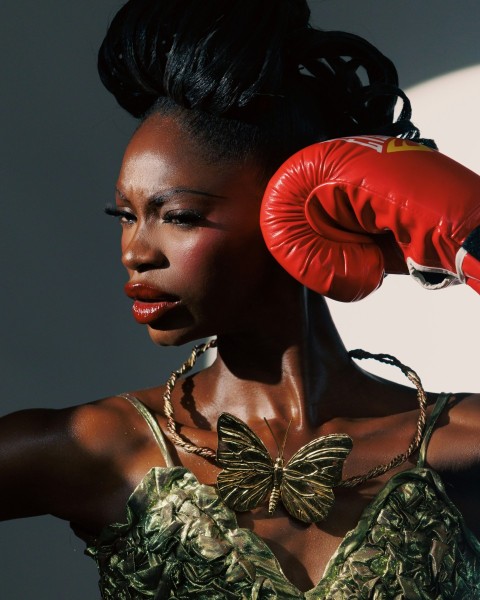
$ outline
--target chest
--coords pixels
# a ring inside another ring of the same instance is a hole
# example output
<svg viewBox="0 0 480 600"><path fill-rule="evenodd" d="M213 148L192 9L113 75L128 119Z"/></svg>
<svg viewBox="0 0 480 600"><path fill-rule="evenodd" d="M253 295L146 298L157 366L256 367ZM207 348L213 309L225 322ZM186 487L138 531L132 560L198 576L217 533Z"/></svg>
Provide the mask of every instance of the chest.
<svg viewBox="0 0 480 600"><path fill-rule="evenodd" d="M384 486L386 477L363 485L361 488L343 489L335 488L335 501L326 520L321 522L308 524L300 522L289 515L280 502L273 515L269 515L266 505L251 511L237 514L237 520L240 527L248 529L263 540L277 560L287 579L303 592L313 588L322 578L330 560L349 531L354 530L366 509Z"/></svg>
<svg viewBox="0 0 480 600"><path fill-rule="evenodd" d="M423 591L426 599L477 598L480 591L480 574L475 549L468 542L458 510L449 502L435 473L427 469L414 469L401 472L392 478L362 513L359 523L342 539L324 575L320 565L326 558L328 544L334 549L342 533L335 530L337 519L328 520L320 527L289 522L281 510L268 520L264 519L260 509L245 514L247 521L226 508L213 487L200 484L192 474L182 468L164 469L151 470L132 496L128 522L109 531L90 552L98 561L105 597L115 597L120 585L136 591L139 584L143 590L162 592L161 597L187 598L202 588L205 597L216 599L250 597L254 589L258 599L277 598L314 599L392 597L420 597L404 594L405 585ZM346 511L348 496L337 503L337 515ZM456 595L460 586L475 595Z"/></svg>
<svg viewBox="0 0 480 600"><path fill-rule="evenodd" d="M264 500L255 509L236 513L236 518L239 526L250 532L269 549L272 559L277 560L286 578L298 589L304 591L312 588L321 578L329 561L348 532L356 527L361 516L365 509L396 471L392 470L357 487L334 489L335 500L327 518L319 523L307 524L289 516L280 502L272 515L268 514L268 501ZM372 441L372 436L355 432L356 444L345 465L344 474L347 477L365 472L365 467L375 466L405 448L408 444L411 428L407 427L403 435L389 441L388 448L384 437ZM220 470L218 466L190 453L179 451L175 462L181 464L200 481L213 485ZM154 466L158 458L158 450L151 446L146 446L144 454L138 456L136 473L144 472L147 464ZM292 447L297 448L305 440L293 440ZM207 439L205 445L213 445L215 440ZM410 468L412 464L406 463L402 468ZM274 447L270 451L273 457Z"/></svg>

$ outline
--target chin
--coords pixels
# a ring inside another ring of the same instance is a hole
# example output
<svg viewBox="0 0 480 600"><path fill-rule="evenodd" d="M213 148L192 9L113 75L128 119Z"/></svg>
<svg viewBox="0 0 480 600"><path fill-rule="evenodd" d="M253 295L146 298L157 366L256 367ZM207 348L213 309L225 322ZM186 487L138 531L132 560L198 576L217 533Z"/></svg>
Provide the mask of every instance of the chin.
<svg viewBox="0 0 480 600"><path fill-rule="evenodd" d="M148 332L151 339L155 345L163 347L176 347L188 344L193 344L214 335L214 333L200 332L195 332L190 329L180 330L182 329L162 330L149 326L148 327Z"/></svg>

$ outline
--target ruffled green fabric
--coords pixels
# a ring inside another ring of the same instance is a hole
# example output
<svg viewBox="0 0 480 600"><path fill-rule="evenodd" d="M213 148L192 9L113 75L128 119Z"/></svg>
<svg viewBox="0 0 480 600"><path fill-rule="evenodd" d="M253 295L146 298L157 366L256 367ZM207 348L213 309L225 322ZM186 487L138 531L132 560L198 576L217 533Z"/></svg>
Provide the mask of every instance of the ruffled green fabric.
<svg viewBox="0 0 480 600"><path fill-rule="evenodd" d="M112 600L155 598L210 600L267 600L279 598L298 598L298 591L284 577L277 562L265 544L246 530L238 528L234 512L224 505L213 487L200 484L194 475L182 467L152 469L129 499L127 524L108 526L95 546L88 548L87 553L95 558L99 567L102 598Z"/></svg>
<svg viewBox="0 0 480 600"><path fill-rule="evenodd" d="M327 568L324 577L312 594L305 597L334 600L458 600L475 600L480 598L480 543L466 527L460 513L447 496L438 474L427 468L416 468L396 474L365 511L357 527L347 534Z"/></svg>
<svg viewBox="0 0 480 600"><path fill-rule="evenodd" d="M152 469L129 499L127 523L109 526L86 552L96 560L99 568L102 597L107 600L153 599L238 600L295 599L300 600L472 600L480 598L480 544L465 527L462 516L446 495L438 475L430 469L416 468L394 476L366 510L356 528L348 533L330 562L320 583L304 594L286 579L278 562L266 544L252 532L238 527L234 512L224 505L213 487L200 484L194 475L182 467Z"/></svg>

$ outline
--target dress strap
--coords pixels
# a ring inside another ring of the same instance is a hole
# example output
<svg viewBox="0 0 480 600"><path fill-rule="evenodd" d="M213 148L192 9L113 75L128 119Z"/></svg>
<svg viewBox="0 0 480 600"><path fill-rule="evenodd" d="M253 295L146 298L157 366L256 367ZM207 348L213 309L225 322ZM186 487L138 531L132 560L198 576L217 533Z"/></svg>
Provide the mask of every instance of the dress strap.
<svg viewBox="0 0 480 600"><path fill-rule="evenodd" d="M149 427L161 452L167 467L173 467L174 464L167 448L165 437L155 418L149 409L136 397L128 393L122 393L117 395L129 401L137 410L145 420Z"/></svg>
<svg viewBox="0 0 480 600"><path fill-rule="evenodd" d="M449 399L451 398L452 394L448 393L440 393L436 401L432 411L427 421L424 435L420 449L417 463L417 467L424 467L426 460L426 453L429 442L438 418L443 411Z"/></svg>

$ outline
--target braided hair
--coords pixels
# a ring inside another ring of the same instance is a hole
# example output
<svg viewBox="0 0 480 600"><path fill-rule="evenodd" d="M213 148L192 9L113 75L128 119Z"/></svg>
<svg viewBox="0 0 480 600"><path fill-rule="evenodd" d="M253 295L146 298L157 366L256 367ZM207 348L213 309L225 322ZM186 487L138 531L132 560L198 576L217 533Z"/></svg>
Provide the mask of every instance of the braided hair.
<svg viewBox="0 0 480 600"><path fill-rule="evenodd" d="M135 117L143 119L153 113L174 114L183 128L202 143L207 160L244 160L253 156L268 177L289 156L302 147L334 137L365 134L385 134L423 142L435 147L433 141L420 139L419 130L412 124L410 102L398 85L398 76L394 64L371 44L359 36L339 31L322 31L309 25L310 11L305 0L129 0L114 17L99 51L98 67L101 80L122 107ZM398 119L394 120L394 110L399 97L404 104Z"/></svg>

